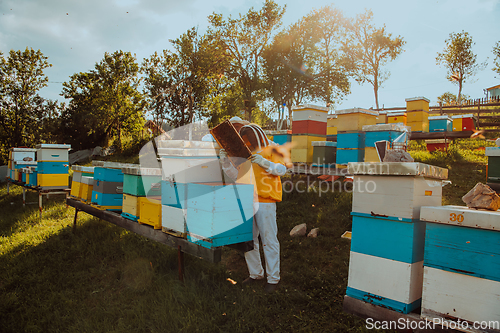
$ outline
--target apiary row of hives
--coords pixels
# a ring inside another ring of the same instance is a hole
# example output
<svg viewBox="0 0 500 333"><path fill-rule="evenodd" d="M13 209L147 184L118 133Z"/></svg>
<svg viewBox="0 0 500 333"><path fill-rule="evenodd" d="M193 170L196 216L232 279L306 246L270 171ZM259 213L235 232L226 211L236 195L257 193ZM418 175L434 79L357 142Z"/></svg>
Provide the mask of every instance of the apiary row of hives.
<svg viewBox="0 0 500 333"><path fill-rule="evenodd" d="M69 153L70 145L62 144L40 144L33 148L18 148L14 147L9 150L8 170L8 178L12 181L21 183L25 186L46 190L59 189L65 189L69 187Z"/></svg>
<svg viewBox="0 0 500 333"><path fill-rule="evenodd" d="M222 171L218 156L219 146L214 142L179 140L167 140L157 142L158 152L161 163L154 167L143 167L137 164L124 164L108 162L94 162L92 167L75 167L74 172L81 172L81 183L73 182L71 196L99 208L118 212L124 218L144 224L173 235L185 238L189 241L204 247L211 248L253 240L253 185L234 183L226 180Z"/></svg>

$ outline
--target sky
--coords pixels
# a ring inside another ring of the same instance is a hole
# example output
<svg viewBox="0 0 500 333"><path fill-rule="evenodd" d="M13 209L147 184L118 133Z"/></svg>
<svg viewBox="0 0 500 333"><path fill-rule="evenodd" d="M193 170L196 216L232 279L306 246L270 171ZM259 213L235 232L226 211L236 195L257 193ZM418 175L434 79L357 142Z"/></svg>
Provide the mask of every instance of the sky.
<svg viewBox="0 0 500 333"><path fill-rule="evenodd" d="M260 9L264 1L248 0L98 0L0 0L0 50L6 56L10 50L40 49L54 67L44 70L50 80L48 86L40 91L41 96L48 99L65 101L61 95L62 82L67 82L72 74L92 70L97 62L102 60L105 52L113 53L118 50L129 51L136 56L139 62L156 52L171 48L170 39L175 39L192 27L197 27L202 34L208 26L207 17L213 13L221 13L226 17L244 14L251 8ZM473 80L464 84L463 93L473 98L485 98L484 89L500 84L500 75L493 72L493 47L500 39L500 0L421 0L415 1L397 0L354 0L333 2L320 0L274 0L281 6L287 5L282 27L291 25L313 10L328 5L338 8L348 17L354 17L368 9L373 10L375 26L384 26L394 36L402 36L406 42L403 53L395 60L387 64L384 69L392 74L379 90L379 107L404 107L406 98L422 96L429 99L431 105L437 105L437 97L448 91L457 94L458 86L446 80L446 69L437 65L435 59L438 52L442 52L450 33L465 31L471 35L475 43L473 50L479 62L487 61L487 67L476 75ZM373 87L367 83L360 85L352 80L350 94L337 102L336 109L375 107Z"/></svg>

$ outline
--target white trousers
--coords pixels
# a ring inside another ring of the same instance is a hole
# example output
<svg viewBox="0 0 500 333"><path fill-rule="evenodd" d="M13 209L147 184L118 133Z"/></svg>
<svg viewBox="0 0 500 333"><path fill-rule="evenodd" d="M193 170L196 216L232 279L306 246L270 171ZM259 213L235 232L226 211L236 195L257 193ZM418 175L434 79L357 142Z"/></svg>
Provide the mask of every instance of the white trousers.
<svg viewBox="0 0 500 333"><path fill-rule="evenodd" d="M263 247L264 257L266 266L267 282L271 284L277 284L280 279L280 252L279 243L277 237L276 208L276 203L258 203L258 209L254 216L253 235L254 245L254 249L245 253L245 257L251 279L260 279L264 278L264 273L259 250L259 234L260 234Z"/></svg>

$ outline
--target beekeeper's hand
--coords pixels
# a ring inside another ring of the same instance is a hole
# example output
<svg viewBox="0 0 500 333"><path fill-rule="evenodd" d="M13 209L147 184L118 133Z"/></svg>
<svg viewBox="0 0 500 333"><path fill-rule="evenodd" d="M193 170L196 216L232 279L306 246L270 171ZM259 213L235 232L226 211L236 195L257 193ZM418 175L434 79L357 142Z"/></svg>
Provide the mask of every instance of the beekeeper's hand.
<svg viewBox="0 0 500 333"><path fill-rule="evenodd" d="M251 156L251 162L257 164L265 170L267 170L270 168L271 164L271 162L261 156L261 155L255 154Z"/></svg>
<svg viewBox="0 0 500 333"><path fill-rule="evenodd" d="M229 165L229 161L227 153L224 149L220 149L219 153L219 157L223 165L227 167Z"/></svg>

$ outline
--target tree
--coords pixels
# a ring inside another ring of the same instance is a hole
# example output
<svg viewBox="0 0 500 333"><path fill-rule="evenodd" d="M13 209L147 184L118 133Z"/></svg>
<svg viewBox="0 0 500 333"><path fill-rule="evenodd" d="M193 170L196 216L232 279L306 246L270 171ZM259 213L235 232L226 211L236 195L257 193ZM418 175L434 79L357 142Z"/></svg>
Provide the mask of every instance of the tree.
<svg viewBox="0 0 500 333"><path fill-rule="evenodd" d="M349 56L354 66L354 73L356 81L361 84L367 82L373 86L376 108L379 109L378 91L381 86L390 77L390 72L382 69L382 67L402 53L405 42L401 36L392 37L392 34L386 32L385 24L380 28L375 27L372 23L373 19L373 12L366 9L365 13L357 15L355 20L346 23L347 29L347 38L344 44L344 50Z"/></svg>
<svg viewBox="0 0 500 333"><path fill-rule="evenodd" d="M315 41L314 41L310 22L301 20L275 36L272 44L267 47L263 53L263 75L266 88L268 95L273 101L278 110L286 105L291 120L291 106L300 104L308 94L308 90L310 83L313 79L312 75L311 56Z"/></svg>
<svg viewBox="0 0 500 333"><path fill-rule="evenodd" d="M477 71L482 69L486 66L486 62L481 64L477 63L477 57L472 50L474 43L471 36L467 32L463 31L459 33L450 33L449 38L445 40L445 47L442 53L438 53L436 59L437 65L443 65L447 70L447 79L453 83L458 84L459 88L458 93L457 100L460 105L462 97L461 99L463 83L476 75Z"/></svg>
<svg viewBox="0 0 500 333"><path fill-rule="evenodd" d="M493 48L493 52L495 56L494 61L495 66L492 70L498 74L500 74L500 41L496 43L496 44Z"/></svg>
<svg viewBox="0 0 500 333"><path fill-rule="evenodd" d="M352 66L346 53L342 46L342 41L345 40L345 19L342 12L330 6L326 6L318 10L313 11L303 19L312 23L314 28L313 33L317 39L312 53L313 79L309 88L309 97L312 99L320 99L329 107L333 106L336 100L340 99L350 92L350 85L348 77L352 70Z"/></svg>
<svg viewBox="0 0 500 333"><path fill-rule="evenodd" d="M330 6L326 6L305 16L301 20L275 36L273 43L264 51L264 71L268 90L270 96L278 107L284 104L288 107L289 114L291 118L291 106L299 104L305 99L322 101L329 106L333 106L335 100L343 97L350 89L348 78L349 69L344 55L340 41L343 36L344 17L341 12Z"/></svg>
<svg viewBox="0 0 500 333"><path fill-rule="evenodd" d="M458 99L456 95L450 92L445 92L445 93L438 97L437 100L440 103L444 106L455 105L459 105ZM468 95L462 94L462 99L466 99L465 100L470 98Z"/></svg>
<svg viewBox="0 0 500 333"><path fill-rule="evenodd" d="M281 24L281 19L285 11L285 7L281 8L273 0L266 0L262 8L258 11L251 8L246 15L234 19L230 16L225 20L221 14L214 13L208 17L212 27L210 32L214 39L220 40L223 44L230 57L231 62L226 71L228 76L237 80L242 92L242 98L247 120L252 121L252 111L256 106L258 101L264 100L261 63L264 50L271 40L276 30Z"/></svg>
<svg viewBox="0 0 500 333"><path fill-rule="evenodd" d="M38 91L47 85L48 77L44 74L44 70L52 66L40 50L36 51L27 47L24 51L19 50L17 51L11 50L7 59L0 52L0 144L5 147L26 146L32 146L39 142L34 141L41 139L40 134L40 129L41 123L47 115L46 101L38 95Z"/></svg>
<svg viewBox="0 0 500 333"><path fill-rule="evenodd" d="M161 55L153 54L149 59L145 59L142 66L142 71L145 75L145 92L157 122L165 120L171 125L176 127L191 123L196 116L201 117L211 114L206 109L206 101L210 96L210 89L214 82L218 81L227 63L224 49L218 41L205 36L199 37L196 29L192 28L178 38L171 41L175 48L175 52L164 50Z"/></svg>
<svg viewBox="0 0 500 333"><path fill-rule="evenodd" d="M71 100L69 106L63 115L64 119L69 131L74 133L83 132L77 136L80 140L79 145L84 145L88 148L95 144L107 144L107 140L113 136L116 136L116 145L119 151L121 149L122 137L123 132L133 134L138 134L144 122L144 112L146 104L141 93L138 91L140 80L138 75L139 67L134 56L129 52L124 52L120 50L110 54L106 52L103 60L95 65L95 69L85 73L78 73L71 76L69 82L64 82L62 96ZM86 141L85 137L91 139Z"/></svg>

